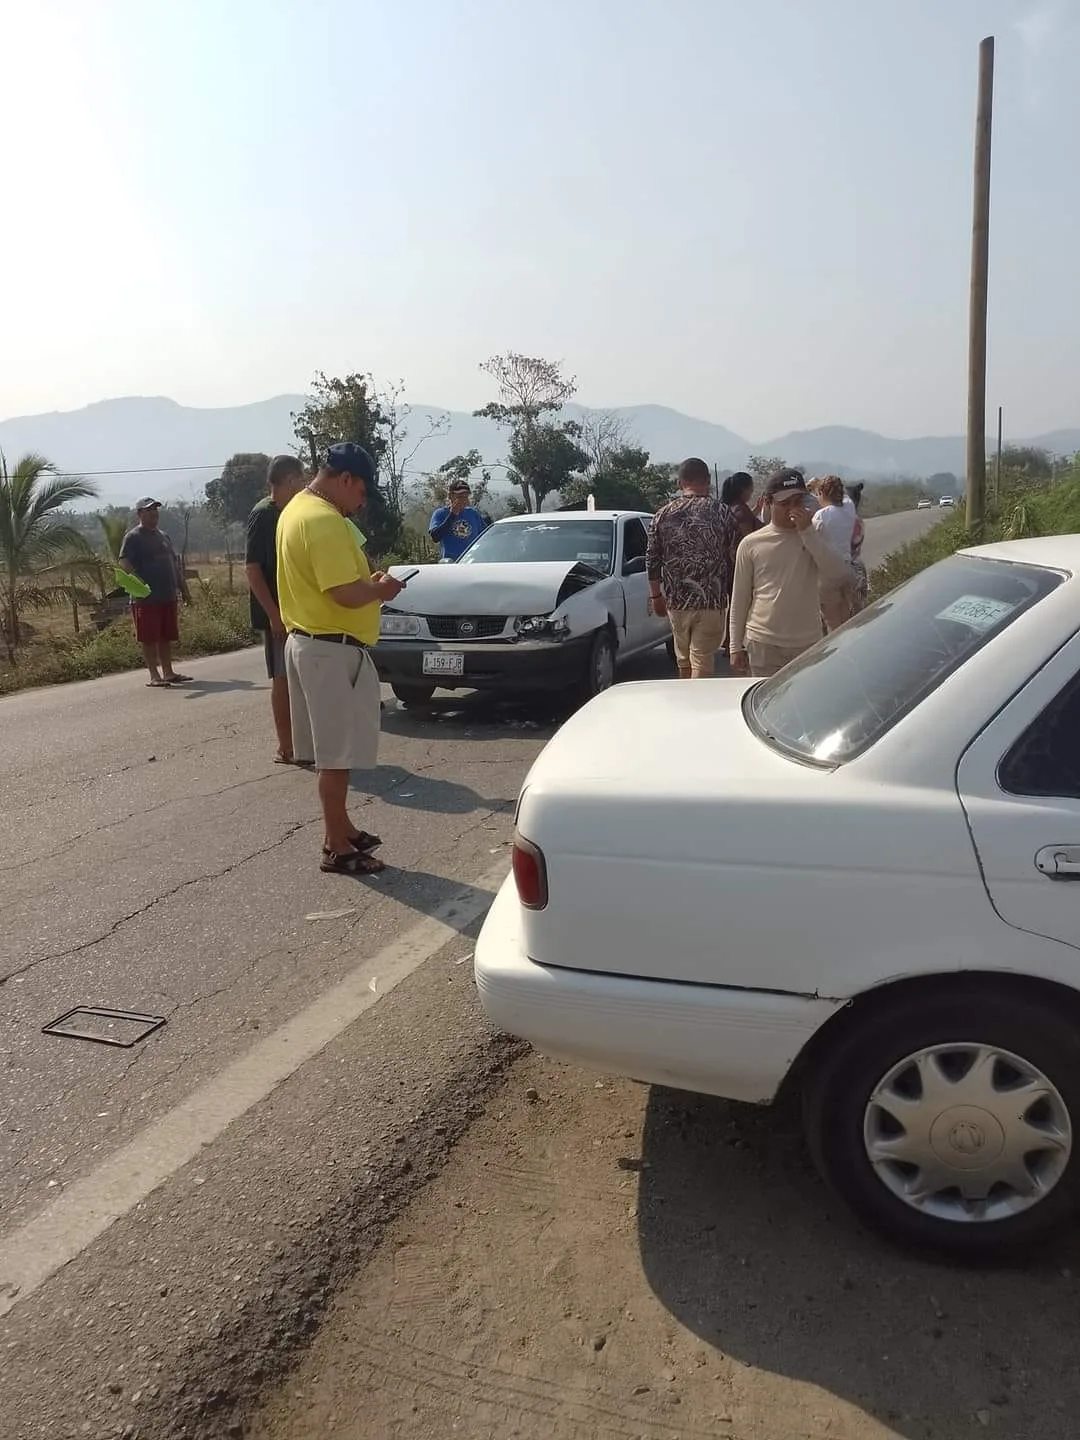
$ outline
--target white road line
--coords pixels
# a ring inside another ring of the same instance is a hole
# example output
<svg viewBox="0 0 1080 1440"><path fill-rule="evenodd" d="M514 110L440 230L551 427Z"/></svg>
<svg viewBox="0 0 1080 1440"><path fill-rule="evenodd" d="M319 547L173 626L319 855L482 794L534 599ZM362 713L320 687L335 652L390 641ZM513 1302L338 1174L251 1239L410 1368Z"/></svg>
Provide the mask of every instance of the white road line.
<svg viewBox="0 0 1080 1440"><path fill-rule="evenodd" d="M19 1228L0 1239L0 1318L31 1294L217 1138L233 1123L328 1045L354 1021L488 908L491 894L506 876L505 858L396 941L361 962L345 978L166 1113L85 1176L69 1185L60 1198Z"/></svg>

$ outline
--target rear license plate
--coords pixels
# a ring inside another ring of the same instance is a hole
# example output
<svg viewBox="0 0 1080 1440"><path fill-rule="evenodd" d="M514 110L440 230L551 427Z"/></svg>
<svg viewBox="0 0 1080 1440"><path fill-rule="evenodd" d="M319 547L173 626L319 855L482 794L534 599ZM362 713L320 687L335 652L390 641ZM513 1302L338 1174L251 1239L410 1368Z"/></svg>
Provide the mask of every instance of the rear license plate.
<svg viewBox="0 0 1080 1440"><path fill-rule="evenodd" d="M464 654L460 652L426 651L422 658L422 673L427 676L434 676L438 675L460 677L464 672Z"/></svg>

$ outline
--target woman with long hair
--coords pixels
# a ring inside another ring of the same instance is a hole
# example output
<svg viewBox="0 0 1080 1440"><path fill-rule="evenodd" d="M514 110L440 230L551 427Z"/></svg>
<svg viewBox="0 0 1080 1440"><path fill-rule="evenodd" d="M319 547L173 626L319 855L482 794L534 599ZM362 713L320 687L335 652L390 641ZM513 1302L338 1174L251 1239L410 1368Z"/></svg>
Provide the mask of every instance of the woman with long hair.
<svg viewBox="0 0 1080 1440"><path fill-rule="evenodd" d="M754 513L750 503L754 488L754 478L746 472L735 472L722 482L720 497L722 503L731 513L734 523L735 539L732 552L730 574L734 572L735 553L741 540L762 527L765 522ZM725 619L724 636L722 650L726 655L729 651L729 613ZM728 598L730 612L730 594Z"/></svg>
<svg viewBox="0 0 1080 1440"><path fill-rule="evenodd" d="M740 540L746 535L760 528L763 522L755 515L750 503L754 487L754 480L747 472L737 472L723 480L720 499L728 507L734 517Z"/></svg>

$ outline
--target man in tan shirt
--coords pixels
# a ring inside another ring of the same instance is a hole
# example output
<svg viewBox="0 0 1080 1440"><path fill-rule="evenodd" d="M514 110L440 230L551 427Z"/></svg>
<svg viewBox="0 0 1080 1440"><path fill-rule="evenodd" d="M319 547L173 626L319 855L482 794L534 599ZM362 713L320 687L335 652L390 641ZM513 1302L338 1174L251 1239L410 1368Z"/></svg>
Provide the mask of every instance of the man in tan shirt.
<svg viewBox="0 0 1080 1440"><path fill-rule="evenodd" d="M823 637L819 603L819 583L842 579L850 570L845 561L811 525L811 516L816 504L807 493L804 477L796 470L782 470L770 478L765 491L771 511L770 523L741 541L736 555L730 621L731 667L737 673L763 677L773 675Z"/></svg>

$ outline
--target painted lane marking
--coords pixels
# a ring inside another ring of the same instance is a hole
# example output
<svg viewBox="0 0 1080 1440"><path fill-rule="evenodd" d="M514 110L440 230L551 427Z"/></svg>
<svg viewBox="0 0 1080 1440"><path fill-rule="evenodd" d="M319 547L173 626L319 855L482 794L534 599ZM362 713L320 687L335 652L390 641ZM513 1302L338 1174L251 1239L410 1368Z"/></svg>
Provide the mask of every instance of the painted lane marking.
<svg viewBox="0 0 1080 1440"><path fill-rule="evenodd" d="M69 1185L55 1202L0 1240L0 1317L5 1315L99 1238L116 1220L127 1214L304 1064L318 1054L373 1005L486 911L507 872L504 859L394 942L364 959L344 978L161 1117L152 1122L97 1167Z"/></svg>

